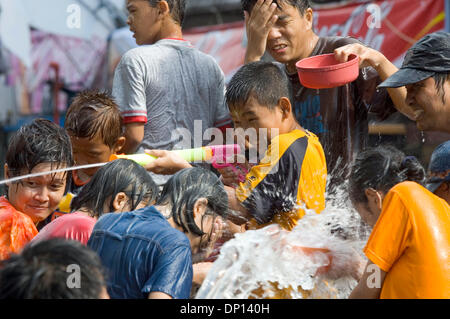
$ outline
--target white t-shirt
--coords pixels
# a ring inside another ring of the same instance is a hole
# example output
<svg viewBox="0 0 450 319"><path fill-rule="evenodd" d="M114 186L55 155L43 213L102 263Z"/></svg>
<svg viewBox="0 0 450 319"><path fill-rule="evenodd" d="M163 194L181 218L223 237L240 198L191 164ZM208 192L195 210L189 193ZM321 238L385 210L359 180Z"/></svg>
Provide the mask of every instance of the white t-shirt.
<svg viewBox="0 0 450 319"><path fill-rule="evenodd" d="M130 50L124 54L115 72L113 87L113 95L120 108L125 124L138 122L145 123L143 140L139 148L139 153L146 149L167 149L196 147L208 144L209 141L198 140L208 128L219 127L231 124L231 119L225 99L225 80L223 72L213 58L193 47L188 41L172 39L162 39L154 44L141 46ZM194 121L201 121L201 126L196 127L196 135L194 144ZM178 128L190 133L191 143L188 136L181 136Z"/></svg>

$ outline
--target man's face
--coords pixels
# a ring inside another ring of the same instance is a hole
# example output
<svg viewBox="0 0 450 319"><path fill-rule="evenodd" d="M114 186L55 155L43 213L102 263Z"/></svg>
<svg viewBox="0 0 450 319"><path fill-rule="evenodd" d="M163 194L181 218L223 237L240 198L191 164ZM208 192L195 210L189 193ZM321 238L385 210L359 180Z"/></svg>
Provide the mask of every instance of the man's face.
<svg viewBox="0 0 450 319"><path fill-rule="evenodd" d="M91 139L87 138L81 138L70 135L72 145L74 160L76 165L82 165L108 162L111 155L115 153L116 149L111 149L108 145L104 144L103 140L99 134L98 134ZM87 182L95 173L98 169L98 166L94 168L79 170L73 172L81 182Z"/></svg>
<svg viewBox="0 0 450 319"><path fill-rule="evenodd" d="M278 107L271 109L262 105L251 95L243 107L230 107L233 122L236 129L241 128L245 131L247 131L245 137L250 147L257 148L259 149L259 144L267 145L275 135L271 133L277 132L281 126L282 120L282 113Z"/></svg>
<svg viewBox="0 0 450 319"><path fill-rule="evenodd" d="M447 118L450 117L450 105L446 105L450 97L450 85L449 81L445 81L443 88L442 92L438 92L436 88L434 78L430 77L422 81L412 84L406 86L407 92L406 104L414 110L416 124L418 129L424 131L436 131L446 129ZM443 102L442 93L445 94Z"/></svg>
<svg viewBox="0 0 450 319"><path fill-rule="evenodd" d="M8 199L13 206L19 211L29 216L35 224L45 219L57 208L64 194L66 182L67 173L61 171L60 173L29 178L23 180L17 183L8 185ZM65 168L51 163L42 163L35 166L31 173L38 173L50 171L56 169ZM23 174L27 174L29 172L23 172Z"/></svg>
<svg viewBox="0 0 450 319"><path fill-rule="evenodd" d="M150 6L149 0L127 0L127 4L128 16L127 23L130 27L130 31L134 33L133 37L135 38L138 45L152 44L157 41L157 35L161 27L161 23L158 19L158 8Z"/></svg>
<svg viewBox="0 0 450 319"><path fill-rule="evenodd" d="M303 17L297 8L282 1L280 3L281 9L277 9L275 14L278 15L278 19L269 33L267 40L267 45L266 49L275 60L281 63L288 64L294 64L312 49L306 35L308 31L312 28L312 10L306 11ZM311 12L310 16L307 12Z"/></svg>

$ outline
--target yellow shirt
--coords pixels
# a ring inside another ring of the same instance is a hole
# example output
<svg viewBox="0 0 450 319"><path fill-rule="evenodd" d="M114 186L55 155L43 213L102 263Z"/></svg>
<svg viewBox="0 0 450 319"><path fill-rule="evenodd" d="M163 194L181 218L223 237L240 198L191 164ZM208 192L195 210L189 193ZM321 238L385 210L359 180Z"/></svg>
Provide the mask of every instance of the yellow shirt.
<svg viewBox="0 0 450 319"><path fill-rule="evenodd" d="M325 207L325 194L327 171L324 153L318 138L314 134L300 130L294 130L286 134L282 134L272 139L264 157L258 165L254 166L246 176L246 181L240 184L236 190L236 197L255 219L254 227L262 227L269 223L277 223L285 229L291 230L297 225L297 221L305 215L303 207L314 210L319 214Z"/></svg>
<svg viewBox="0 0 450 319"><path fill-rule="evenodd" d="M433 194L419 184L412 182L403 182L393 187L384 199L382 212L371 234L364 251L369 259L387 273L382 288L380 298L387 299L398 298L403 299L426 298L450 298L450 207L447 202Z"/></svg>

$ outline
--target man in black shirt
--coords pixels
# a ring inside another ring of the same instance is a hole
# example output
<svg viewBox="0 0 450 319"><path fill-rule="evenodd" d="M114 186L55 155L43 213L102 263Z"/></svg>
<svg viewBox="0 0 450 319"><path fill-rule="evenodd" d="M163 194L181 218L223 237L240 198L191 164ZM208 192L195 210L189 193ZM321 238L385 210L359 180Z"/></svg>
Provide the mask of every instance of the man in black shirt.
<svg viewBox="0 0 450 319"><path fill-rule="evenodd" d="M313 13L308 0L241 0L245 16L248 44L245 62L247 63L260 60L266 50L277 62L282 64L290 79L293 95L294 113L301 126L317 135L323 146L327 161L328 171L331 175L328 192L344 182L348 174L348 168L355 154L365 147L368 139L368 113L374 113L381 121L397 110L412 119L414 115L405 102L406 91L404 87L377 90L377 85L398 70L383 54L364 45L356 39L348 37L320 37L315 34L313 28ZM318 90L306 88L300 83L295 65L300 60L307 57L335 52L337 61L345 62L350 54L357 54L360 59L360 75L354 82L335 88Z"/></svg>

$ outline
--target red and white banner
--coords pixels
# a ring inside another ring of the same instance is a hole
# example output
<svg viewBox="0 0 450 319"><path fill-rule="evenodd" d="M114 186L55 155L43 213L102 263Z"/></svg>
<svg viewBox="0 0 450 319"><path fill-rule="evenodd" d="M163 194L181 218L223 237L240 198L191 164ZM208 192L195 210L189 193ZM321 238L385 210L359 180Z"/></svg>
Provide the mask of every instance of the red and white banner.
<svg viewBox="0 0 450 319"><path fill-rule="evenodd" d="M405 53L411 46L426 34L444 29L445 19L445 11L444 0L385 0L383 1L373 1L368 3L347 5L343 7L316 11L314 24L316 33L320 36L330 35L351 36L356 38L373 48L381 52L396 65L401 64Z"/></svg>
<svg viewBox="0 0 450 319"><path fill-rule="evenodd" d="M338 35L355 37L364 43L381 52L396 65L400 66L406 51L420 38L429 33L444 29L445 17L444 0L380 0L366 3L357 3L326 9L315 10L314 21L314 30L320 36ZM245 34L245 27L243 22L231 24L193 29L185 31L185 38L191 42L202 51L215 57L228 78L243 64L246 43Z"/></svg>

